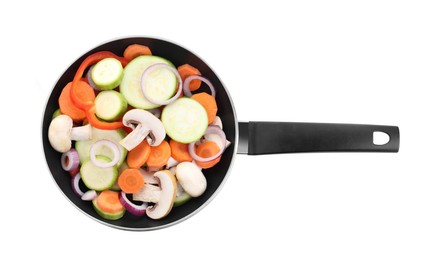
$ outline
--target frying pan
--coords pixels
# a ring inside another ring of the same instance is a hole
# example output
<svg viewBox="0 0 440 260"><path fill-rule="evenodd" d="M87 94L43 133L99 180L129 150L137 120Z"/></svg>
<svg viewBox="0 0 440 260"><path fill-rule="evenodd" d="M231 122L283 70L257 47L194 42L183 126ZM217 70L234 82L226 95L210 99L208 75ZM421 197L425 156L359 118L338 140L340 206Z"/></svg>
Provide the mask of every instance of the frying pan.
<svg viewBox="0 0 440 260"><path fill-rule="evenodd" d="M168 227L187 219L197 213L212 200L224 184L232 166L236 153L253 155L281 153L314 152L397 152L399 148L399 127L393 126L347 124L310 123L290 122L238 122L231 97L220 79L208 65L195 54L177 44L162 39L141 37L133 37L113 40L95 47L83 55L70 65L57 81L48 99L43 118L42 127L42 139L45 156L49 169L55 182L67 199L82 212L93 219L103 224L116 228L127 230L145 231ZM71 190L71 176L62 170L60 161L61 155L52 148L48 140L48 129L53 113L58 107L58 98L64 86L73 79L74 75L80 64L87 56L95 52L107 50L121 56L127 46L135 43L149 46L153 54L170 60L176 67L186 63L198 68L202 75L209 79L216 88L216 98L218 105L218 115L222 118L224 132L231 144L225 151L220 161L215 167L204 170L208 185L207 189L202 196L190 200L185 204L175 208L165 218L158 220L153 220L146 217L139 218L127 213L121 219L114 221L101 218L94 210L91 202L82 200ZM385 133L389 137L389 141L382 145L376 145L373 141L373 132Z"/></svg>

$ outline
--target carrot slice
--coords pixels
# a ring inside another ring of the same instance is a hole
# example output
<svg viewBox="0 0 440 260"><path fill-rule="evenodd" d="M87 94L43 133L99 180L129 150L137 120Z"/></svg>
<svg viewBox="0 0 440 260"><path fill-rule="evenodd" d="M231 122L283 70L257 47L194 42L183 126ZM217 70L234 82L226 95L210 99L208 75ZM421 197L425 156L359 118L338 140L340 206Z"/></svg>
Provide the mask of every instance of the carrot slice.
<svg viewBox="0 0 440 260"><path fill-rule="evenodd" d="M144 165L146 161L150 154L151 150L150 145L146 142L148 141L143 141L133 149L128 152L126 160L129 167L132 168L139 168L143 165Z"/></svg>
<svg viewBox="0 0 440 260"><path fill-rule="evenodd" d="M136 44L131 44L133 45L130 45L124 50L123 57L129 61L130 61L139 56L144 55L152 55L152 53L148 46Z"/></svg>
<svg viewBox="0 0 440 260"><path fill-rule="evenodd" d="M153 168L160 168L165 165L166 165L171 155L171 151L170 146L168 142L164 140L157 146L152 146L151 148L151 152L146 162L147 166Z"/></svg>
<svg viewBox="0 0 440 260"><path fill-rule="evenodd" d="M189 153L188 148L188 144L181 143L171 139L169 143L171 151L171 156L176 160L179 162L189 161L189 162L193 160L193 159Z"/></svg>
<svg viewBox="0 0 440 260"><path fill-rule="evenodd" d="M69 82L63 89L59 97L58 101L61 113L67 115L73 119L71 120L78 121L85 119L86 115L84 111L74 105L70 97L70 89L73 83Z"/></svg>
<svg viewBox="0 0 440 260"><path fill-rule="evenodd" d="M65 114L71 117L75 121L82 120L86 118L86 113L82 109L77 107L72 101L71 96L71 92L72 82L69 82L63 89L61 94L58 100L60 108L61 113ZM93 88L91 88L89 84L84 81L80 80L77 84L77 86L74 92L78 99L85 102L89 101L93 102L95 98L95 94Z"/></svg>
<svg viewBox="0 0 440 260"><path fill-rule="evenodd" d="M196 148L196 154L201 157L206 158L210 157L216 154L220 151L220 149L216 143L211 141L207 141L202 143ZM220 161L221 157L222 156L220 156L210 161L206 162L195 161L197 162L195 163L201 167L201 168L205 169L213 167L216 164Z"/></svg>
<svg viewBox="0 0 440 260"><path fill-rule="evenodd" d="M74 89L74 93L79 100L84 103L89 102L94 102L95 98L95 93L93 89L86 81L80 80L77 85L78 86Z"/></svg>
<svg viewBox="0 0 440 260"><path fill-rule="evenodd" d="M112 213L121 212L124 208L124 207L121 203L118 196L118 192L109 190L104 190L98 195L97 200L97 204L100 209L105 212Z"/></svg>
<svg viewBox="0 0 440 260"><path fill-rule="evenodd" d="M200 71L196 68L188 64L183 64L177 68L177 70L179 73L183 82L188 76L197 75L201 75ZM201 81L197 79L195 79L191 81L189 85L189 89L192 91L194 91L200 88L201 84Z"/></svg>
<svg viewBox="0 0 440 260"><path fill-rule="evenodd" d="M217 114L218 108L217 109L217 104L215 98L211 95L210 95L205 92L201 92L193 95L190 97L197 101L204 107L207 112L208 118L208 124L211 124L214 120Z"/></svg>
<svg viewBox="0 0 440 260"><path fill-rule="evenodd" d="M127 168L129 169L126 169L119 175L118 180L118 184L122 191L126 193L135 193L139 192L142 188L144 184L144 179L142 173L137 169L133 169Z"/></svg>

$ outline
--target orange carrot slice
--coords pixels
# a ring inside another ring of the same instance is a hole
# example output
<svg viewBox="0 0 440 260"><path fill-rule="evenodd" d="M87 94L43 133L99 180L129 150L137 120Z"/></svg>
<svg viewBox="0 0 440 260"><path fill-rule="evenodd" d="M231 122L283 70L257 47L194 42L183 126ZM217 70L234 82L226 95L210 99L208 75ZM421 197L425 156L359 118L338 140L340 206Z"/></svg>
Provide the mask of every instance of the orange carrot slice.
<svg viewBox="0 0 440 260"><path fill-rule="evenodd" d="M146 162L147 166L153 168L160 168L165 165L166 165L171 155L171 151L170 146L168 142L164 140L157 146L152 146L151 148L151 152Z"/></svg>
<svg viewBox="0 0 440 260"><path fill-rule="evenodd" d="M122 191L123 191L130 194L139 192L142 188L144 184L144 179L142 173L137 169L133 169L127 168L129 169L126 169L119 175L118 180L118 184Z"/></svg>
<svg viewBox="0 0 440 260"><path fill-rule="evenodd" d="M151 152L151 148L147 141L143 141L133 149L128 152L126 161L127 161L128 166L131 168L139 168L143 165L144 165Z"/></svg>
<svg viewBox="0 0 440 260"><path fill-rule="evenodd" d="M196 75L201 75L200 71L194 67L188 64L183 64L177 68L177 70L183 81L189 76ZM201 85L201 81L197 79L195 79L191 81L189 85L189 89L192 91L199 89Z"/></svg>
<svg viewBox="0 0 440 260"><path fill-rule="evenodd" d="M210 95L205 92L201 92L193 95L190 97L197 101L204 107L207 112L208 118L208 124L211 124L214 120L217 114L218 108L217 109L217 104L215 98L211 95Z"/></svg>
<svg viewBox="0 0 440 260"><path fill-rule="evenodd" d="M86 115L84 111L74 105L70 97L70 89L73 83L69 82L63 89L59 97L58 101L61 113L67 115L72 118L72 120L76 121L80 121L86 118Z"/></svg>
<svg viewBox="0 0 440 260"><path fill-rule="evenodd" d="M130 45L124 50L123 57L129 61L130 61L139 56L144 55L152 55L152 53L148 46L136 44L131 44L133 45Z"/></svg>
<svg viewBox="0 0 440 260"><path fill-rule="evenodd" d="M171 151L171 156L176 160L179 162L189 161L189 162L193 160L193 159L189 153L188 148L188 144L181 143L171 139L169 143Z"/></svg>
<svg viewBox="0 0 440 260"><path fill-rule="evenodd" d="M109 190L104 190L98 195L97 200L97 204L98 206L102 211L110 213L114 213L122 211L124 208L120 201L118 196L118 192Z"/></svg>
<svg viewBox="0 0 440 260"><path fill-rule="evenodd" d="M206 158L213 156L218 153L220 149L216 143L211 141L207 141L205 142L200 144L196 149L196 154L201 157ZM210 161L206 162L195 161L197 162L195 163L201 167L201 168L205 169L213 167L216 164L220 161L221 157L222 156L220 156Z"/></svg>

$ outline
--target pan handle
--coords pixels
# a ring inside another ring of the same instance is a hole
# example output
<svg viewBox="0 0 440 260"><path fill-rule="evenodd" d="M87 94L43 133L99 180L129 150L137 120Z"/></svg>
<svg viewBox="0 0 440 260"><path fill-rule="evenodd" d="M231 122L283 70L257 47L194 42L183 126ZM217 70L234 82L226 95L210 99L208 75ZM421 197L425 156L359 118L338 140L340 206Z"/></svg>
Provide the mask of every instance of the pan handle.
<svg viewBox="0 0 440 260"><path fill-rule="evenodd" d="M283 153L320 152L398 152L399 148L399 128L395 126L372 125L350 124L308 123L284 122L239 122L239 136L238 153L253 155ZM373 136L378 132L385 136L388 135L389 140L383 144L375 144Z"/></svg>

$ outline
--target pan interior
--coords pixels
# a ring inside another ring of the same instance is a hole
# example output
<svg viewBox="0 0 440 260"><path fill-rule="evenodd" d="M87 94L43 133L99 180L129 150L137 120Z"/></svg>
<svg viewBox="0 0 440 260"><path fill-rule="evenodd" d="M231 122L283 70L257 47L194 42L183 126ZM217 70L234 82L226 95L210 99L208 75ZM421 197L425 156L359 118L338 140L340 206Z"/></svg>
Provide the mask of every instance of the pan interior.
<svg viewBox="0 0 440 260"><path fill-rule="evenodd" d="M44 113L42 125L42 135L43 147L47 163L51 173L56 183L64 194L75 206L86 214L99 222L118 228L130 230L147 230L165 227L181 221L191 216L207 204L210 200L212 196L216 194L226 178L229 169L233 160L235 152L237 131L237 123L234 108L231 100L227 91L220 80L210 67L196 55L184 48L176 44L163 40L152 38L136 37L113 40L98 46L90 50L78 59L64 72L56 83L49 97ZM216 88L216 98L218 105L218 114L221 118L223 123L223 128L228 140L231 141L231 145L222 156L221 160L217 165L210 169L203 170L206 177L208 185L207 189L203 195L173 209L168 216L160 220L153 220L146 217L134 217L128 212L119 220L114 221L102 219L93 208L92 203L86 201L82 201L73 191L71 187L71 176L61 168L60 160L62 155L51 148L48 139L48 129L53 113L58 107L58 98L64 86L73 79L74 75L80 64L88 55L98 51L111 51L117 55L122 56L124 50L128 45L137 43L149 46L153 54L168 59L177 67L183 64L187 63L199 69L202 75L210 80Z"/></svg>

